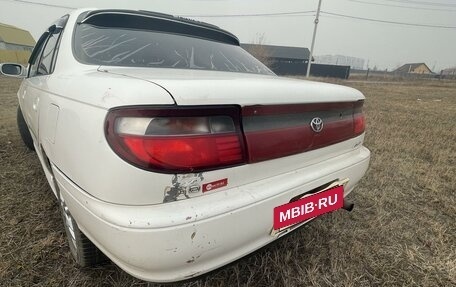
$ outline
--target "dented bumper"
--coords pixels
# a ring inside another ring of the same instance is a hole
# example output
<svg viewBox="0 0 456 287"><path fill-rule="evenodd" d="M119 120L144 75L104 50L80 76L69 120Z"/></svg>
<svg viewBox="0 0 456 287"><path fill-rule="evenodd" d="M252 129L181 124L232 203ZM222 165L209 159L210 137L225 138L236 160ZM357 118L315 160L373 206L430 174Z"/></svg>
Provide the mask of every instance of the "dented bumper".
<svg viewBox="0 0 456 287"><path fill-rule="evenodd" d="M142 206L129 206L113 204L98 200L79 188L54 166L54 175L67 205L83 232L116 264L131 275L148 281L161 282L177 281L193 277L217 268L244 256L276 239L288 231L271 236L274 207L287 203L292 198L307 191L337 179L350 178L345 187L345 196L352 190L368 168L370 153L366 148L360 147L355 150L319 163L291 172L242 186L190 199L163 204Z"/></svg>

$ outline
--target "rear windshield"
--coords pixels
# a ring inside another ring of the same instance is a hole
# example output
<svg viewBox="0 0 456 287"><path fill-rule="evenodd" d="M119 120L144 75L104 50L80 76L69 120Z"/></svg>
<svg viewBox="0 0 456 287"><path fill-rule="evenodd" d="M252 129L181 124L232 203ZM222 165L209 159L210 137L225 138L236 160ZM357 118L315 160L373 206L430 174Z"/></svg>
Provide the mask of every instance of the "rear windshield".
<svg viewBox="0 0 456 287"><path fill-rule="evenodd" d="M267 67L239 46L183 35L152 31L122 28L100 27L89 24L79 24L75 31L74 48L76 58L83 63L107 66L145 67L164 68L193 69L249 73L264 74L273 74Z"/></svg>

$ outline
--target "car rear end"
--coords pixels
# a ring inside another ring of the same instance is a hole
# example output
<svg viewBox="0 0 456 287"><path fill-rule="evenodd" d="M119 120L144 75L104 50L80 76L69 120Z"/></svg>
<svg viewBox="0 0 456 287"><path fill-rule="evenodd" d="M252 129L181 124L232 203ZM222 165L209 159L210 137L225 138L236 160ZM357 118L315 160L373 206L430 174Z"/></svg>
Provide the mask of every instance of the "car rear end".
<svg viewBox="0 0 456 287"><path fill-rule="evenodd" d="M130 163L125 168L139 169L150 179L141 183L162 202L140 205L112 203L97 198L74 184L58 169L53 170L67 205L85 233L109 258L132 275L149 281L174 281L198 275L231 262L269 243L302 224L301 222L285 227L275 228L274 209L315 192L322 191L334 182L343 186L344 196L350 193L364 174L369 164L369 151L363 146L364 124L360 101L353 102L314 104L303 104L290 106L222 106L120 107L111 110L106 117L105 130L107 143L120 161ZM323 122L321 132L313 131L309 120L319 115ZM124 178L128 183L140 179ZM165 179L167 184L157 184Z"/></svg>
<svg viewBox="0 0 456 287"><path fill-rule="evenodd" d="M189 49L185 67L178 69L171 67L137 67L120 63L109 65L109 61L123 58L115 52L97 69L102 76L146 82L167 92L173 103L163 104L137 102L117 103L93 113L88 122L82 116L79 123L90 133L104 132L101 137L86 137L81 145L91 153L75 155L68 151L78 143L76 134L70 138L57 135L56 142L62 142L59 153L67 155L65 161L57 160L52 165L55 178L66 204L86 236L114 262L130 274L148 281L165 282L181 280L199 275L229 263L262 247L323 213L341 208L347 195L352 191L368 168L370 153L363 145L365 120L362 110L365 96L353 89L327 84L277 78L265 67L255 62L262 72L230 71L235 67L248 66L249 56L240 65L225 63L228 70L207 71L201 62L192 62L194 50ZM106 17L126 17L125 12L109 12L86 14L80 23L92 18L91 28L106 25ZM197 28L212 31L217 39L205 39L210 42L238 40L205 25ZM152 18L156 21L169 21L160 16L139 15ZM76 171L75 161L88 168ZM326 209L320 208L321 198L325 198ZM313 206L312 213L304 207L311 202ZM221 43L238 47L238 43ZM211 57L211 64L217 64L216 59ZM73 127L68 119L67 128Z"/></svg>

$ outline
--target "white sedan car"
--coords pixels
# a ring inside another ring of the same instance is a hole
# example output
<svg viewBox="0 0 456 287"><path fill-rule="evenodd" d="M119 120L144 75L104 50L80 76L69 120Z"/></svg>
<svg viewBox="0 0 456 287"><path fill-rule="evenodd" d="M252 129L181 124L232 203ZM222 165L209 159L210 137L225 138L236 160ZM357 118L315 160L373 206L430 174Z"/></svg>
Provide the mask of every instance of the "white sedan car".
<svg viewBox="0 0 456 287"><path fill-rule="evenodd" d="M342 208L350 210L354 205L345 199L368 169L370 151L363 146L365 121L362 111L364 96L357 90L341 86L279 77L239 46L239 40L233 35L213 25L169 15L142 11L116 10L78 10L59 19L39 39L26 69L16 64L2 64L1 72L14 77L27 74L19 89L18 127L25 144L36 151L52 190L60 204L71 251L80 266L96 264L107 257L127 272L141 279L158 282L178 281L202 274L240 258L288 233L322 214Z"/></svg>

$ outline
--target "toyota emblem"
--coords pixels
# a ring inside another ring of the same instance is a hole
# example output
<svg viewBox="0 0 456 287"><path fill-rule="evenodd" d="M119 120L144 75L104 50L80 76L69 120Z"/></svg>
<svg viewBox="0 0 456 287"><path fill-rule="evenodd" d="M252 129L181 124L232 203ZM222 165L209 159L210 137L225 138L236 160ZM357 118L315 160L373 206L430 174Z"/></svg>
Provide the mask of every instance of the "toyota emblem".
<svg viewBox="0 0 456 287"><path fill-rule="evenodd" d="M317 133L321 132L323 128L323 122L321 118L317 117L316 117L312 119L310 125L313 131Z"/></svg>

